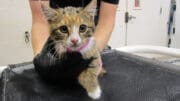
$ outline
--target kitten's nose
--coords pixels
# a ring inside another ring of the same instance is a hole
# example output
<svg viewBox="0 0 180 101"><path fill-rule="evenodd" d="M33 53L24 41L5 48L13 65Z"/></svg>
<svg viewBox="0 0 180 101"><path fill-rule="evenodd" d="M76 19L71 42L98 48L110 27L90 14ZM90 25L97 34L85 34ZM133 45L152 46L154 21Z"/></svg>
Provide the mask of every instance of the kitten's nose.
<svg viewBox="0 0 180 101"><path fill-rule="evenodd" d="M72 45L76 45L78 43L78 39L71 39L71 42L74 44Z"/></svg>

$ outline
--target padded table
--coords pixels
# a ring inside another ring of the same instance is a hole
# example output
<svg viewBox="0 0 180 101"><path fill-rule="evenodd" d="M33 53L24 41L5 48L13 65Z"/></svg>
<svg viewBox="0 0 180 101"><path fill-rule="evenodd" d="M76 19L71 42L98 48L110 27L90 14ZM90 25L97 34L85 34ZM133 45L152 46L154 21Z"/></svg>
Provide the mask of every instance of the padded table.
<svg viewBox="0 0 180 101"><path fill-rule="evenodd" d="M126 53L121 52L116 50L109 50L102 53L103 67L107 70L107 74L99 78L100 83L102 90L102 94L101 98L96 101L180 101L180 67L175 65L156 61L141 57ZM86 92L81 86L77 85L63 85L51 84L42 80L39 76L34 69L34 65L30 62L26 63L10 65L4 70L1 76L0 83L0 101L94 101L88 97Z"/></svg>

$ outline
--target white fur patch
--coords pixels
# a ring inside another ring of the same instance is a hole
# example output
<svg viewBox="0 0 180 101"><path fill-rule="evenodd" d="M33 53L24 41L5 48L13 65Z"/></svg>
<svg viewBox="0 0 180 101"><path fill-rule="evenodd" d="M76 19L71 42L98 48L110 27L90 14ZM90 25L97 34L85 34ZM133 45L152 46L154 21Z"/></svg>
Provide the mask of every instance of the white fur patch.
<svg viewBox="0 0 180 101"><path fill-rule="evenodd" d="M88 93L88 96L95 100L95 99L99 99L101 96L101 90L99 86L98 86L94 92L92 92Z"/></svg>
<svg viewBox="0 0 180 101"><path fill-rule="evenodd" d="M73 45L74 44L70 41L73 39L77 39L78 40L77 44L81 43L81 39L79 35L79 26L73 26L73 30L68 39L68 43L69 45Z"/></svg>

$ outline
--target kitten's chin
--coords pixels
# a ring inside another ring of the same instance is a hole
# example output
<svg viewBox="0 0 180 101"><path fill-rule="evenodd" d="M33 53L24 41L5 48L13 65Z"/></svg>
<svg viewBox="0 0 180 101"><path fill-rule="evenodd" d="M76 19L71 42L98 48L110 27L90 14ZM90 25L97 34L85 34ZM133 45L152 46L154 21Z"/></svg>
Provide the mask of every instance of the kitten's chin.
<svg viewBox="0 0 180 101"><path fill-rule="evenodd" d="M79 50L81 46L82 45L78 45L74 46L64 46L67 51L69 52L73 52L74 50L74 52Z"/></svg>
<svg viewBox="0 0 180 101"><path fill-rule="evenodd" d="M78 45L73 45L67 46L73 49L76 49L80 47L82 45L80 44Z"/></svg>
<svg viewBox="0 0 180 101"><path fill-rule="evenodd" d="M85 49L88 48L92 47L93 44L94 46L94 38L93 37L87 40L83 43L78 45L75 45L71 46L73 45L65 46L63 47L66 48L67 51L70 52L74 52L72 51L79 52L80 52Z"/></svg>

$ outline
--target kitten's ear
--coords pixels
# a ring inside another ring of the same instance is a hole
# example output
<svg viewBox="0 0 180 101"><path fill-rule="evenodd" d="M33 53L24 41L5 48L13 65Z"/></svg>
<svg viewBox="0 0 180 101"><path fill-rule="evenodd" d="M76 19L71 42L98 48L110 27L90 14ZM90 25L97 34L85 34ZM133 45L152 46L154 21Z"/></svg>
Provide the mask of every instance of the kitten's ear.
<svg viewBox="0 0 180 101"><path fill-rule="evenodd" d="M89 4L84 8L84 11L88 12L94 17L96 14L96 12L97 0L91 0Z"/></svg>
<svg viewBox="0 0 180 101"><path fill-rule="evenodd" d="M41 4L41 7L43 12L45 16L48 21L52 21L56 19L58 14L57 11L51 8L46 5Z"/></svg>

